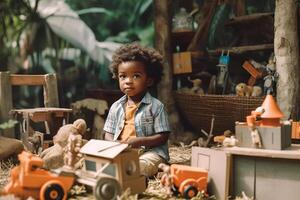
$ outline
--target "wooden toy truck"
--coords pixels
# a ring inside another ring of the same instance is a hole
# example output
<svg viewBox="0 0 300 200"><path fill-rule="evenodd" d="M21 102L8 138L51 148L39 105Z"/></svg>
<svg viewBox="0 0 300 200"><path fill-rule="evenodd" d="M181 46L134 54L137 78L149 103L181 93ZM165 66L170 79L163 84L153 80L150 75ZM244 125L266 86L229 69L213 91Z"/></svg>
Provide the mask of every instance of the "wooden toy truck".
<svg viewBox="0 0 300 200"><path fill-rule="evenodd" d="M116 199L121 191L119 182L113 177L105 174L99 173L92 177L85 177L81 170L71 171L73 170L64 170L64 168L60 168L59 170L51 172L42 168L43 162L41 158L30 153L24 151L19 155L20 165L15 167L11 171L11 178L9 183L4 187L4 193L9 194L14 194L24 199L30 196L36 199L47 200L65 200L67 197L67 193L71 188L75 181L84 184L93 188L94 197L98 200L105 200Z"/></svg>
<svg viewBox="0 0 300 200"><path fill-rule="evenodd" d="M207 189L208 174L207 170L195 167L187 166L186 165L172 164L171 167L170 171L170 175L172 179L173 187L172 187L175 193L180 193L184 198L189 199L197 195L198 192L206 191Z"/></svg>

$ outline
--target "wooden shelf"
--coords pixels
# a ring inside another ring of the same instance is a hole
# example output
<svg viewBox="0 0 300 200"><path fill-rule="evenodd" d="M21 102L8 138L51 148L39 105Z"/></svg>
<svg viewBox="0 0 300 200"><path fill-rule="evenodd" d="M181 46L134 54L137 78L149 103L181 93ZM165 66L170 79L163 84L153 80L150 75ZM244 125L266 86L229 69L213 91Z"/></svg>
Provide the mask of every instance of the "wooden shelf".
<svg viewBox="0 0 300 200"><path fill-rule="evenodd" d="M268 50L270 50L274 48L274 44L261 44L259 45L251 45L247 46L231 47L218 48L214 50L208 50L208 52L210 55L219 54L223 51L225 52L229 51L231 55L232 54L241 54L250 51Z"/></svg>
<svg viewBox="0 0 300 200"><path fill-rule="evenodd" d="M242 15L244 16L235 17L231 19L226 23L225 22L225 26L232 26L241 24L245 24L243 25L250 23L255 22L267 17L273 17L274 13L270 12L266 13L257 13L249 15Z"/></svg>

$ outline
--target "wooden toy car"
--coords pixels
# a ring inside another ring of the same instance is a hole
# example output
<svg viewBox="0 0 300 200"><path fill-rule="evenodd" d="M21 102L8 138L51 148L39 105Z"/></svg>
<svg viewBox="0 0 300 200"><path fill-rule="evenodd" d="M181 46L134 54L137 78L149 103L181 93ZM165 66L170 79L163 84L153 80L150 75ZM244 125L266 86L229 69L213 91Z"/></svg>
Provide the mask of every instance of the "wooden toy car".
<svg viewBox="0 0 300 200"><path fill-rule="evenodd" d="M18 157L20 161L20 165L15 167L11 170L11 178L9 183L4 187L4 193L9 194L14 194L24 199L30 196L36 199L47 200L65 200L67 197L67 193L71 188L75 181L84 185L92 187L95 198L101 200L105 200L116 199L121 191L121 187L118 181L114 177L101 173L96 174L94 177L86 177L82 170L72 171L74 170L66 170L63 168L59 168L58 170L51 172L42 168L43 162L41 158L28 152L23 151Z"/></svg>
<svg viewBox="0 0 300 200"><path fill-rule="evenodd" d="M170 175L172 179L173 187L172 187L175 193L179 193L185 198L189 199L197 195L198 192L206 191L207 190L207 186L208 174L207 170L195 167L187 166L186 165L172 164L170 170Z"/></svg>

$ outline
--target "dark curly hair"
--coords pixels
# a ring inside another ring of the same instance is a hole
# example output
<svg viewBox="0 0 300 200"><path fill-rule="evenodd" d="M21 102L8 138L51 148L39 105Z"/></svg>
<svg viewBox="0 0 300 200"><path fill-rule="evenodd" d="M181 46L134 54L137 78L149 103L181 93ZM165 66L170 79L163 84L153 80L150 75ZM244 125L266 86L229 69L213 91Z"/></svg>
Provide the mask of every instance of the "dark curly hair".
<svg viewBox="0 0 300 200"><path fill-rule="evenodd" d="M135 43L126 44L122 46L118 49L115 52L112 58L112 62L110 65L110 69L113 74L113 78L117 78L118 76L118 66L123 62L134 61L138 61L144 64L146 72L149 77L153 78L154 82L153 84L155 85L161 80L163 68L162 61L162 57L157 50L147 47L143 47L139 44L135 42Z"/></svg>

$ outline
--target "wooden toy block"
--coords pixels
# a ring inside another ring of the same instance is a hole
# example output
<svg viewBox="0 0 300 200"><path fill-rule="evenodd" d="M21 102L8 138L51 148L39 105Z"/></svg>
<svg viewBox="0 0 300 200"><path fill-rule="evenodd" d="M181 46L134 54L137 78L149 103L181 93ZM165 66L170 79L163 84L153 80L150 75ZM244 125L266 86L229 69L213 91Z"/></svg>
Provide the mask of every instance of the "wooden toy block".
<svg viewBox="0 0 300 200"><path fill-rule="evenodd" d="M262 72L256 69L250 62L246 61L245 61L242 66L243 66L244 69L252 76L256 79L262 77Z"/></svg>
<svg viewBox="0 0 300 200"><path fill-rule="evenodd" d="M300 122L292 122L292 139L300 139Z"/></svg>

